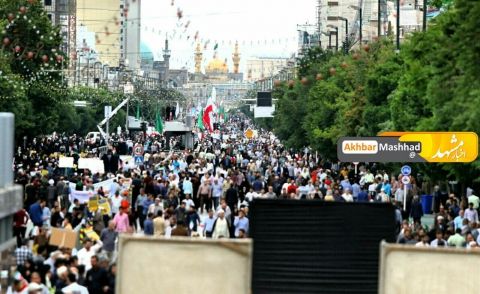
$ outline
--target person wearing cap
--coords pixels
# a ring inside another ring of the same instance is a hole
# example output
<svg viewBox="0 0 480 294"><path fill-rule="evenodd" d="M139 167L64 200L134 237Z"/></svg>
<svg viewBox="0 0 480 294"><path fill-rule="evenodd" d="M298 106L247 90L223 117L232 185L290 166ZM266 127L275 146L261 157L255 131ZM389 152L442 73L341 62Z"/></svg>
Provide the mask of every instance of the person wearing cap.
<svg viewBox="0 0 480 294"><path fill-rule="evenodd" d="M217 214L218 216L213 225L212 232L212 237L213 239L226 238L230 238L230 227L229 223L225 217L225 211L222 209L220 209Z"/></svg>
<svg viewBox="0 0 480 294"><path fill-rule="evenodd" d="M49 206L49 207L53 207L54 203L57 199L57 188L58 187L54 186L55 182L53 179L49 179L48 183L49 185L47 188L47 198Z"/></svg>

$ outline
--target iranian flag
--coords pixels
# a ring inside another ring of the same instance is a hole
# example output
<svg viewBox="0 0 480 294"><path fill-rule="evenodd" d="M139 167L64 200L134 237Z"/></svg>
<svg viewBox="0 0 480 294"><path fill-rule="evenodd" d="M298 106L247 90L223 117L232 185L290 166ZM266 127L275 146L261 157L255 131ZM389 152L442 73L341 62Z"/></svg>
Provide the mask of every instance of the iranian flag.
<svg viewBox="0 0 480 294"><path fill-rule="evenodd" d="M214 129L213 126L214 120L213 116L215 111L215 106L214 102L216 98L216 91L214 87L212 90L212 94L203 112L203 123L207 130L211 133L212 133Z"/></svg>

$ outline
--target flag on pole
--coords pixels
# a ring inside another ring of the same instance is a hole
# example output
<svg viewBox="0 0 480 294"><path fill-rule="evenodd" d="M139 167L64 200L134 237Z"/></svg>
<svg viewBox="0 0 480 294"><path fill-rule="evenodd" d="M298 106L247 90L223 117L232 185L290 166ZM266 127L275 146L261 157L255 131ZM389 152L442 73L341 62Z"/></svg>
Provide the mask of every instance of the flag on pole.
<svg viewBox="0 0 480 294"><path fill-rule="evenodd" d="M213 50L217 50L218 48L218 44L217 42L214 46Z"/></svg>
<svg viewBox="0 0 480 294"><path fill-rule="evenodd" d="M205 129L203 123L203 109L201 109L199 114L198 116L197 123L197 127L201 130L203 131Z"/></svg>
<svg viewBox="0 0 480 294"><path fill-rule="evenodd" d="M213 124L214 123L213 119L213 115L217 109L215 109L216 91L213 87L211 96L208 101L207 105L203 113L203 123L210 133L212 133L214 129Z"/></svg>
<svg viewBox="0 0 480 294"><path fill-rule="evenodd" d="M157 132L161 134L163 133L163 124L161 116L157 106L155 123L155 127Z"/></svg>
<svg viewBox="0 0 480 294"><path fill-rule="evenodd" d="M178 117L180 113L180 108L179 103L177 100L175 111L175 118L179 118Z"/></svg>
<svg viewBox="0 0 480 294"><path fill-rule="evenodd" d="M136 118L137 120L140 119L140 103L138 100L137 104L136 113Z"/></svg>

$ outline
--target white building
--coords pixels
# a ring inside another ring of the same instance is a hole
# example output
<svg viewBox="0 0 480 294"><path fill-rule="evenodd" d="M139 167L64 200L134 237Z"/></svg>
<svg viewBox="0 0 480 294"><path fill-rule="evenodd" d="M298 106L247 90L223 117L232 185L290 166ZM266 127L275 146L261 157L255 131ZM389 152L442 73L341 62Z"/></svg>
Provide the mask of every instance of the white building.
<svg viewBox="0 0 480 294"><path fill-rule="evenodd" d="M141 34L141 0L133 1L121 0L121 6L123 10L121 15L124 22L124 26L120 31L121 35L120 39L121 43L121 55L123 59L128 61L125 65L130 69L139 72L141 65L141 54L140 50Z"/></svg>
<svg viewBox="0 0 480 294"><path fill-rule="evenodd" d="M251 82L273 76L279 73L282 69L286 67L288 62L288 58L278 58L262 57L254 58L247 60L246 73L246 80Z"/></svg>

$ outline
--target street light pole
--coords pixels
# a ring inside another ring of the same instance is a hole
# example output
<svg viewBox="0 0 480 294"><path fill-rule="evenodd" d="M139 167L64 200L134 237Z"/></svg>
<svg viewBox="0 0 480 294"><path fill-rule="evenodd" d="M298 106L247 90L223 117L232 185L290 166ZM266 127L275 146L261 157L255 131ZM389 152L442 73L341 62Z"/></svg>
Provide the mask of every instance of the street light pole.
<svg viewBox="0 0 480 294"><path fill-rule="evenodd" d="M362 25L362 14L363 10L360 6L359 12L360 16L359 14L360 28L360 32L359 36L360 42L360 46L362 43L363 38Z"/></svg>
<svg viewBox="0 0 480 294"><path fill-rule="evenodd" d="M345 54L347 54L349 50L348 37L348 18L343 17L339 17L339 19L345 21L345 46L344 50Z"/></svg>
<svg viewBox="0 0 480 294"><path fill-rule="evenodd" d="M336 34L336 51L338 51L338 27L335 28L336 32L335 30Z"/></svg>
<svg viewBox="0 0 480 294"><path fill-rule="evenodd" d="M329 50L331 50L331 45L332 47L331 42L331 33L333 32L329 31Z"/></svg>
<svg viewBox="0 0 480 294"><path fill-rule="evenodd" d="M397 11L396 28L396 40L397 50L400 50L400 0L397 0L396 3L397 7Z"/></svg>
<svg viewBox="0 0 480 294"><path fill-rule="evenodd" d="M378 0L377 15L377 35L380 39L381 33L381 1L383 0Z"/></svg>
<svg viewBox="0 0 480 294"><path fill-rule="evenodd" d="M427 0L423 0L423 26L422 28L424 32L426 31L427 21Z"/></svg>

